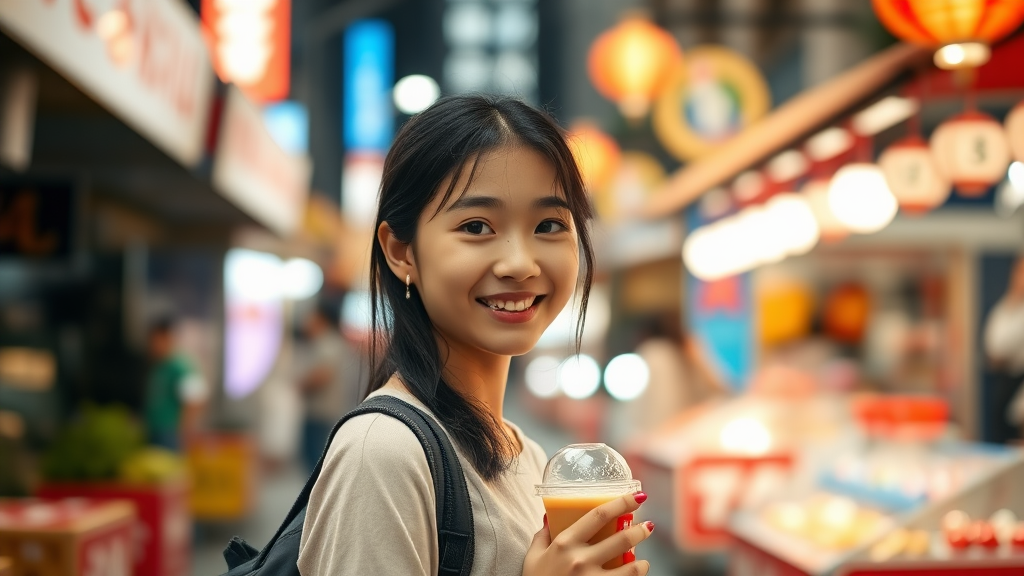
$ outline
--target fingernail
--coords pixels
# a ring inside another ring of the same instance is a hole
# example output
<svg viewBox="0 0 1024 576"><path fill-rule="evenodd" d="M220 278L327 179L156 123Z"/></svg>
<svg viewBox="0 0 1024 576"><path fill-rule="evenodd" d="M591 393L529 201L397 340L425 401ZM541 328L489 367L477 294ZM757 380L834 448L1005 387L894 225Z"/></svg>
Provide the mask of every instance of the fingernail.
<svg viewBox="0 0 1024 576"><path fill-rule="evenodd" d="M548 519L547 514L544 514L543 519L543 524L546 528L548 525Z"/></svg>
<svg viewBox="0 0 1024 576"><path fill-rule="evenodd" d="M634 498L636 502L636 503L641 504L646 501L647 497L647 494L643 492L638 492L634 494Z"/></svg>
<svg viewBox="0 0 1024 576"><path fill-rule="evenodd" d="M655 527L655 524L651 521L647 521L643 523L647 529L649 533L652 533Z"/></svg>

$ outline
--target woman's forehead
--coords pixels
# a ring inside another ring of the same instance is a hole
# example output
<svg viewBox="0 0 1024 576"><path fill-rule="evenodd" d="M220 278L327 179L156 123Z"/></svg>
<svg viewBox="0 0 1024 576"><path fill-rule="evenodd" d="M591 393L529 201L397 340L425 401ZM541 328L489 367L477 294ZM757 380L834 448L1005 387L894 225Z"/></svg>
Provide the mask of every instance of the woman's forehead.
<svg viewBox="0 0 1024 576"><path fill-rule="evenodd" d="M439 192L430 204L439 212L446 210L466 196L500 196L513 202L520 200L531 201L534 196L555 196L567 200L561 177L554 162L537 151L525 146L506 146L477 154L467 159L465 163L442 181ZM445 194L450 188L451 194L445 199Z"/></svg>

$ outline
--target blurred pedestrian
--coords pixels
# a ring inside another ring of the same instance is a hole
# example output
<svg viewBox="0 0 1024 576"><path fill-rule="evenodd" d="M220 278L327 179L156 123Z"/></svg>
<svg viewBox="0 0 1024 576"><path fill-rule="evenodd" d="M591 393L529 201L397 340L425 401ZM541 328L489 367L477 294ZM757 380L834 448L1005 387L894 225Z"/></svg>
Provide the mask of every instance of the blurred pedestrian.
<svg viewBox="0 0 1024 576"><path fill-rule="evenodd" d="M1015 264L1006 293L990 312L985 329L984 339L985 351L998 376L993 396L993 406L1004 413L993 415L1001 422L996 428L997 434L992 440L1003 442L1021 437L1021 428L1024 424L1024 332L1024 257L1020 257Z"/></svg>
<svg viewBox="0 0 1024 576"><path fill-rule="evenodd" d="M342 416L358 404L360 389L360 363L358 354L340 333L338 306L320 304L306 316L300 339L295 346L296 382L303 399L304 412L300 456L307 471L312 471L326 444L331 429Z"/></svg>
<svg viewBox="0 0 1024 576"><path fill-rule="evenodd" d="M209 393L206 381L186 358L176 350L174 336L174 320L168 317L158 320L151 326L148 336L148 350L151 366L146 383L144 410L144 419L149 443L179 452L183 445L183 441L197 433L199 429L202 415Z"/></svg>

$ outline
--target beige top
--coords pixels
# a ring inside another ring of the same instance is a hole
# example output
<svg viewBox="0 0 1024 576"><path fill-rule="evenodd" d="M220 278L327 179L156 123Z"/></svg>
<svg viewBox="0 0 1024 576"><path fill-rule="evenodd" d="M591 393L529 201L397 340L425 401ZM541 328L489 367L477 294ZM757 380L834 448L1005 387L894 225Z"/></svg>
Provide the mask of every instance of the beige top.
<svg viewBox="0 0 1024 576"><path fill-rule="evenodd" d="M368 414L355 417L341 428L331 444L324 467L312 491L303 528L298 565L301 576L334 576L340 574L366 574L437 575L438 553L435 517L435 496L428 463L416 436L401 422L383 414ZM475 542L472 576L521 576L526 551L535 533L542 527L543 503L534 493L547 459L543 449L509 422L523 449L508 473L496 482L484 481L456 445L456 450L467 481L473 511ZM431 413L408 392L383 388L370 396L388 393Z"/></svg>

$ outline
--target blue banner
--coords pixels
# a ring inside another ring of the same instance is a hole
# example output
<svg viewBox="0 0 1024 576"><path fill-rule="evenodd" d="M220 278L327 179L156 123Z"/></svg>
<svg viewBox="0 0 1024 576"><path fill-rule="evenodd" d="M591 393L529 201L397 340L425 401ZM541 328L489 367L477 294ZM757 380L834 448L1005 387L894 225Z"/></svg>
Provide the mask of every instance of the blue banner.
<svg viewBox="0 0 1024 576"><path fill-rule="evenodd" d="M734 391L742 391L748 385L754 365L755 355L755 324L751 275L746 273L709 282L698 279L687 272L686 309L691 334L699 339L705 352L710 356L709 361ZM687 226L690 231L705 223L701 218L695 206L686 211Z"/></svg>
<svg viewBox="0 0 1024 576"><path fill-rule="evenodd" d="M346 152L376 152L385 153L390 145L394 129L394 117L391 99L391 92L394 82L394 33L392 25L386 21L378 19L358 20L346 29L343 42L343 141Z"/></svg>

